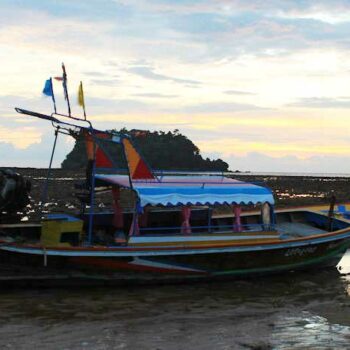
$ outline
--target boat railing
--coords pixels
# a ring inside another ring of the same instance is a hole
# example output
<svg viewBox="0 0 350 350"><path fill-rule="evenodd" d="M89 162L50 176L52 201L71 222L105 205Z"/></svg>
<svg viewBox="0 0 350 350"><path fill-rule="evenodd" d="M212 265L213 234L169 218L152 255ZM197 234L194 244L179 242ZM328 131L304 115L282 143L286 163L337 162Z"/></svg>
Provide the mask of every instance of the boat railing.
<svg viewBox="0 0 350 350"><path fill-rule="evenodd" d="M241 233L247 234L256 232L267 231L275 231L275 224L243 224L239 225L219 225L191 226L191 233L186 233L182 232L184 228L180 226L162 227L140 227L140 234L147 234L156 232L161 233L165 231L167 232L171 231L175 234L188 235L208 233L212 233L213 234L218 233L222 233L243 234Z"/></svg>
<svg viewBox="0 0 350 350"><path fill-rule="evenodd" d="M237 173L227 172L207 171L174 171L154 170L153 172L156 178L148 179L134 179L132 180L134 184L140 184L159 183L173 185L185 185L189 184L192 185L196 184L204 186L209 185L237 186L242 185L242 181L235 179L234 175L237 175ZM128 168L99 168L95 175L107 174L114 175L128 175ZM183 177L198 176L204 176L209 177L203 181L200 180L196 181L184 181L184 179L177 181L175 179L171 180L164 180L165 176ZM264 187L268 187L264 181L246 181L245 179L244 183L247 184L255 185ZM214 177L221 177L221 181L208 181L209 178ZM238 180L236 181L226 181L228 180Z"/></svg>
<svg viewBox="0 0 350 350"><path fill-rule="evenodd" d="M161 177L166 176L192 176L196 175L197 176L220 176L222 177L231 176L237 175L237 173L230 172L214 171L194 171L186 170L188 171L174 170L175 171L169 170L153 169L153 173L156 175ZM128 173L128 169L124 167L112 168L105 168L101 167L100 169L99 167L99 172L116 172L122 174L126 174ZM239 173L238 173L239 176L241 174Z"/></svg>

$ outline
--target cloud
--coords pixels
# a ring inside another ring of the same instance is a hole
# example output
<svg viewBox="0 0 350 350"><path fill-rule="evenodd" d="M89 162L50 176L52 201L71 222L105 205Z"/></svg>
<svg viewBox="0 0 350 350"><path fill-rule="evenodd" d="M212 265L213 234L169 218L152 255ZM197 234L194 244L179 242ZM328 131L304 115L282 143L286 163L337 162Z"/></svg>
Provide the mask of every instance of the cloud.
<svg viewBox="0 0 350 350"><path fill-rule="evenodd" d="M228 157L232 154L247 154L250 152L260 152L270 156L275 156L279 157L284 156L295 156L299 159L304 159L315 156L344 156L348 155L348 143L340 140L335 140L335 142L330 142L330 139L324 139L324 135L321 135L317 138L309 139L304 136L303 138L283 139L280 138L276 140L272 137L259 138L255 139L250 135L247 137L237 138L234 133L231 138L227 138L223 137L214 139L197 141L199 148L204 151L209 152L216 150L220 150L221 153Z"/></svg>
<svg viewBox="0 0 350 350"><path fill-rule="evenodd" d="M278 1L263 6L260 2L252 2L248 5L241 1L201 1L192 3L178 3L153 1L149 2L139 1L114 2L104 0L102 5L96 0L86 3L79 0L71 4L67 1L50 5L30 0L19 9L9 2L2 9L0 32L1 42L10 45L15 41L18 48L29 48L58 54L64 52L66 57L69 46L69 55L86 55L91 59L110 57L118 50L119 60L141 57L152 58L152 60L192 62L200 63L228 57L232 60L245 54L266 55L278 55L312 47L318 47L320 43L328 47L348 47L349 43L346 39L347 27L328 25L315 19L283 16L283 14L292 14L296 11L310 11L310 5L299 6ZM138 66L130 68L133 73L148 79L171 81L196 86L198 81L156 72L149 67ZM343 9L340 4L332 6L323 4L325 11L332 8ZM41 24L45 22L45 31Z"/></svg>
<svg viewBox="0 0 350 350"><path fill-rule="evenodd" d="M223 92L226 94L231 95L257 95L254 93L245 91L233 90L228 90Z"/></svg>
<svg viewBox="0 0 350 350"><path fill-rule="evenodd" d="M151 93L141 93L137 94L133 94L133 96L139 97L152 98L174 98L178 96L176 95L169 94Z"/></svg>
<svg viewBox="0 0 350 350"><path fill-rule="evenodd" d="M105 86L115 86L119 84L120 84L121 81L118 79L92 79L89 81L93 84Z"/></svg>
<svg viewBox="0 0 350 350"><path fill-rule="evenodd" d="M193 1L189 2L185 1L175 1L121 0L122 4L134 7L138 7L144 11L152 12L156 11L163 14L181 15L196 14L213 14L220 15L224 17L238 16L244 14L251 13L262 16L269 17L274 17L279 16L283 18L310 18L331 23L336 23L344 21L348 21L348 14L350 10L349 2L342 0L334 0L330 2L326 0L320 0L316 2L312 0L300 1L294 1L276 0L264 1L227 0L207 1ZM115 1L116 3L121 1Z"/></svg>
<svg viewBox="0 0 350 350"><path fill-rule="evenodd" d="M207 114L214 113L233 113L241 111L265 110L266 109L252 104L233 103L227 102L214 102L212 103L202 103L193 105L189 105L178 108L173 109L173 111L177 111L183 113L203 113ZM172 112L172 109L167 110Z"/></svg>
<svg viewBox="0 0 350 350"><path fill-rule="evenodd" d="M124 5L117 1L105 0L95 0L83 1L79 0L75 1L63 0L53 2L49 1L43 2L35 0L26 0L25 2L21 2L20 8L17 3L11 0L2 0L1 3L2 7L11 11L28 11L28 15L30 16L30 11L33 14L41 12L55 18L76 18L78 17L85 21L89 21L96 20L96 18L113 19L118 18L119 21L124 21L129 19L132 14L128 5ZM7 20L11 20L11 18L6 18Z"/></svg>
<svg viewBox="0 0 350 350"><path fill-rule="evenodd" d="M95 77L100 78L104 77L105 78L107 74L103 72L97 71L85 71L87 72L83 72L83 74L91 78L91 77L95 78L97 78Z"/></svg>
<svg viewBox="0 0 350 350"><path fill-rule="evenodd" d="M350 21L350 7L348 3L340 0L341 1L332 1L332 3L325 1L319 1L315 3L311 1L309 3L299 4L302 6L297 6L282 10L278 11L276 15L282 18L296 19L311 19L317 21L328 23L333 25Z"/></svg>
<svg viewBox="0 0 350 350"><path fill-rule="evenodd" d="M41 140L42 133L38 130L36 128L27 126L19 128L6 128L0 126L0 138L1 142L8 143L19 149L25 149L32 144L39 143Z"/></svg>
<svg viewBox="0 0 350 350"><path fill-rule="evenodd" d="M249 171L258 172L265 172L269 173L273 172L296 173L320 173L324 174L341 173L350 173L350 157L345 155L336 157L327 155L323 156L310 157L302 159L292 155L288 156L274 157L258 152L251 152L244 155L232 155L223 159L229 163L231 170ZM206 156L213 157L217 157L218 155L207 152ZM345 166L341 167L339 166L343 163Z"/></svg>
<svg viewBox="0 0 350 350"><path fill-rule="evenodd" d="M192 80L177 78L157 73L155 73L153 69L149 67L145 66L137 66L127 69L127 71L133 74L135 74L147 79L156 80L164 80L182 84L189 85L198 85L201 83L200 82Z"/></svg>
<svg viewBox="0 0 350 350"><path fill-rule="evenodd" d="M140 112L140 113L149 111L154 110L154 105L148 104L135 99L114 99L91 97L86 98L86 103L89 107L89 114L113 114L115 115L120 114Z"/></svg>
<svg viewBox="0 0 350 350"><path fill-rule="evenodd" d="M30 117L19 114L15 111L15 107L29 110L42 111L45 113L52 111L52 102L51 98L47 97L43 97L40 90L38 94L38 98L34 98L11 95L1 96L0 94L0 125L4 123L9 126L14 126L15 119L20 119L26 122L31 122L35 120L35 118Z"/></svg>
<svg viewBox="0 0 350 350"><path fill-rule="evenodd" d="M41 140L28 146L27 148L17 148L11 143L0 141L0 152L2 156L0 160L0 167L47 167L49 163L52 148L54 133L53 135L53 130L46 129L46 133L43 134ZM71 151L73 144L67 141L66 136L59 136L53 162L53 167L59 167L67 153Z"/></svg>
<svg viewBox="0 0 350 350"><path fill-rule="evenodd" d="M307 98L301 98L296 102L290 104L287 106L293 107L312 108L325 109L323 108L330 109L334 109L332 108L341 109L349 109L350 107L350 97L341 97L337 98L325 97L309 97Z"/></svg>

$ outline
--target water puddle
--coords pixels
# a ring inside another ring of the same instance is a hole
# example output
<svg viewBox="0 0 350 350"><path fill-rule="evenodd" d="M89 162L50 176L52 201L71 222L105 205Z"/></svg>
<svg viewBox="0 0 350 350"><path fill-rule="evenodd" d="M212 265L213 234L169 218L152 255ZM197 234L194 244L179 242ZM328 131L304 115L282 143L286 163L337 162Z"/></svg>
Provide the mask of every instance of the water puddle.
<svg viewBox="0 0 350 350"><path fill-rule="evenodd" d="M295 350L316 349L320 350L325 349L348 349L350 346L350 327L348 326L329 322L325 317L314 315L307 311L303 311L300 316L293 316L287 317L283 316L279 316L276 322L272 336L273 349L280 350Z"/></svg>

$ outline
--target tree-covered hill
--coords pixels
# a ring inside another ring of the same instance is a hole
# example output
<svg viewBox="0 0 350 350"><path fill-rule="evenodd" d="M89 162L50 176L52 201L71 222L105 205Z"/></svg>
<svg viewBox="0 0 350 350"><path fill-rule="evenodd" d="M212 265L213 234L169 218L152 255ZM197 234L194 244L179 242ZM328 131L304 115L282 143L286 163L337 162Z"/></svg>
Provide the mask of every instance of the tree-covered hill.
<svg viewBox="0 0 350 350"><path fill-rule="evenodd" d="M134 143L144 158L153 169L174 170L201 171L228 171L228 164L221 159L211 160L208 158L204 159L200 154L200 150L193 142L183 135L177 130L170 132L157 131L153 132L148 131L130 130L122 129L121 132L128 134L132 137ZM85 168L87 161L85 145L83 138L78 138L73 149L62 163L62 168L67 169L80 169ZM117 165L121 168L125 168L125 161L121 151L121 147L116 145L112 146L108 145L109 154L113 154Z"/></svg>

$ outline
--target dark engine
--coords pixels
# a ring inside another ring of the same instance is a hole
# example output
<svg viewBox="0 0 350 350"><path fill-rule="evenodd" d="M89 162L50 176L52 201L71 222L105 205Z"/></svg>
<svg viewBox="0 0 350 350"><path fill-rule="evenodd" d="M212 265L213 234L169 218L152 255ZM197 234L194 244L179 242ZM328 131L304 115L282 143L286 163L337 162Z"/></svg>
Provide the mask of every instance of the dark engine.
<svg viewBox="0 0 350 350"><path fill-rule="evenodd" d="M0 213L6 212L7 213L13 213L22 209L29 203L29 194L31 187L30 181L26 179L21 175L9 169L0 170Z"/></svg>

